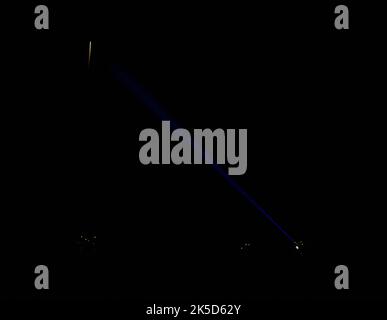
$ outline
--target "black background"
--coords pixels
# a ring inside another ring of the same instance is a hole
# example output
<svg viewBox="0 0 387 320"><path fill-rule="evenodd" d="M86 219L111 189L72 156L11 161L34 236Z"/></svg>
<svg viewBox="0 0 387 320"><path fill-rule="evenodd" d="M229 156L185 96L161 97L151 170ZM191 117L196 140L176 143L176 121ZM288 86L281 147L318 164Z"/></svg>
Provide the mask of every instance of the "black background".
<svg viewBox="0 0 387 320"><path fill-rule="evenodd" d="M144 2L140 5L60 5L48 3L50 14L50 30L34 30L34 4L12 9L14 22L4 37L2 125L3 164L2 221L2 274L8 275L0 290L3 298L53 299L116 298L152 303L160 301L247 301L254 302L270 299L358 300L385 297L383 173L382 169L385 51L383 43L383 26L374 5L350 3L350 30L339 31L334 28L334 7L340 3L311 4L306 2L261 4L238 3L188 4ZM304 254L300 255L289 241L220 176L211 166L142 166L138 159L140 130L151 127L161 130L161 120L128 88L114 76L117 68L135 79L172 118L185 128L248 128L248 168L245 175L232 177L246 190L295 238L305 243ZM34 289L34 266L45 263L50 269L50 290L42 293ZM350 291L337 291L334 287L334 267L340 264L348 265L350 272ZM97 236L96 254L81 254L77 239L86 232ZM87 67L88 44L91 39L93 44L91 69ZM248 250L239 249L246 242L251 244Z"/></svg>

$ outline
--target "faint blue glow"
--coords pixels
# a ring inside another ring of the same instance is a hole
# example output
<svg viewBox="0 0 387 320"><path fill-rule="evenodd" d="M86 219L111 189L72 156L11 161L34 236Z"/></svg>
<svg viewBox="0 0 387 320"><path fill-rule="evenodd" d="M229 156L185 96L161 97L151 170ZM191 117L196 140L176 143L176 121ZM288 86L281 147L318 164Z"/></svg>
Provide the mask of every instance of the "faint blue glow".
<svg viewBox="0 0 387 320"><path fill-rule="evenodd" d="M177 128L178 124L170 117L168 115L158 102L131 76L127 73L120 70L115 64L112 69L114 75L118 81L133 93L134 93L137 99L154 113L162 120L170 120L171 126L173 128ZM273 224L287 239L293 243L295 243L295 239L285 231L283 227L265 210L263 208L255 199L230 176L217 163L212 165L216 172L224 178L229 185L241 195L257 210ZM295 247L298 251L298 246Z"/></svg>

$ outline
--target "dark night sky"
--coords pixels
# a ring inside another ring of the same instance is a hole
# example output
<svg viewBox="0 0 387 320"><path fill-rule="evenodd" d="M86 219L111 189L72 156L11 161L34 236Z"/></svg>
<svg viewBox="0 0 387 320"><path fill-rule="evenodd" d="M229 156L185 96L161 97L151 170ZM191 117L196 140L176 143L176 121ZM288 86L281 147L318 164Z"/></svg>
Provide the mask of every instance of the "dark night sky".
<svg viewBox="0 0 387 320"><path fill-rule="evenodd" d="M182 4L170 11L170 6L87 8L77 10L53 5L50 30L44 33L33 30L31 9L25 8L19 17L20 29L7 36L5 50L9 63L6 69L6 89L2 111L4 156L2 245L9 264L1 266L10 276L4 288L4 295L34 297L32 268L38 264L48 264L54 283L47 297L127 297L139 299L204 297L209 296L258 300L273 296L346 299L382 296L385 279L383 210L381 204L382 122L381 113L383 84L380 77L385 69L385 55L376 21L366 24L362 8L354 6L351 30L344 34L333 30L333 6L326 5L307 7L300 4L253 5L191 6ZM161 128L161 121L113 76L112 65L135 78L170 115L186 128L248 128L248 167L246 175L235 178L291 235L305 244L304 255L299 255L285 237L209 166L142 166L138 160L138 134L145 127ZM334 267L340 264L349 265L351 289L346 295L333 289ZM96 251L80 253L79 235L97 236ZM88 40L93 40L92 69L87 68ZM250 243L248 250L240 250L242 243ZM371 272L378 280L370 279Z"/></svg>

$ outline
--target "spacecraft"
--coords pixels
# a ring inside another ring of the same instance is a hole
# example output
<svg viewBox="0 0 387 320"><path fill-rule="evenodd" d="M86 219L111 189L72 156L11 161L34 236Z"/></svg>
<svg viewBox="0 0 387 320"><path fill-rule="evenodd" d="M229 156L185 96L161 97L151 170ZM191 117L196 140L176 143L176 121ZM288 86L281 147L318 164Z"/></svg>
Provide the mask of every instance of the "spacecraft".
<svg viewBox="0 0 387 320"><path fill-rule="evenodd" d="M294 247L301 255L303 252L304 245L302 241L294 241L293 244Z"/></svg>

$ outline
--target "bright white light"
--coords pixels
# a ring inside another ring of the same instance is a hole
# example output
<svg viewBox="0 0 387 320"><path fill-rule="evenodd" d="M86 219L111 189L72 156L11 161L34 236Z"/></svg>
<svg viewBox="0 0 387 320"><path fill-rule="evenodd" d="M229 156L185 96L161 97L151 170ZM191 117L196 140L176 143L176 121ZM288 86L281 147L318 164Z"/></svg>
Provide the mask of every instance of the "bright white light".
<svg viewBox="0 0 387 320"><path fill-rule="evenodd" d="M88 65L90 68L91 57L92 47L92 43L90 40L89 44L89 48L88 61Z"/></svg>

